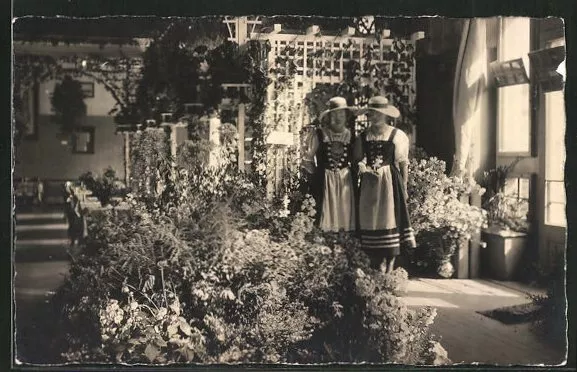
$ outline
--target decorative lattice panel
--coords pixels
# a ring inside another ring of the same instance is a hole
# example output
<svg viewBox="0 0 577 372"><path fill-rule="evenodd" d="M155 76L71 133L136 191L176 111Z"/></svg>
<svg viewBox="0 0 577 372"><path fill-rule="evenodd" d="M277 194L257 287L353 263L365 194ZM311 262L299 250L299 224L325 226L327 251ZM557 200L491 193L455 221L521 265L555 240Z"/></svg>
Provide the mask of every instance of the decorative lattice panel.
<svg viewBox="0 0 577 372"><path fill-rule="evenodd" d="M281 25L275 25L273 32L264 35L260 34L252 37L266 40L270 45L270 51L268 55L268 72L271 83L268 88L265 122L270 131L288 132L294 134L294 139L285 156L277 156L279 149L275 149L272 157L271 172L278 183L279 168L298 163L301 130L317 118L329 97L338 94L342 96L343 82L360 87L351 104L361 107L366 104L370 96L380 94L387 96L403 113L403 118L411 126L416 95L414 53L416 40L423 37L422 33L415 34L411 39L393 39L388 37L390 33L386 29L378 35L374 34L358 36L354 28L348 28L338 35L321 35L318 26L312 26L303 33L283 32ZM359 116L357 130L363 126L364 118ZM286 156L295 157L287 160Z"/></svg>
<svg viewBox="0 0 577 372"><path fill-rule="evenodd" d="M270 114L276 124L287 131L297 131L313 119L320 109L312 111L303 104L308 95L319 85L331 86L340 84L346 80L357 80L362 85L375 88L396 104L402 103L408 107L414 106L416 96L415 81L415 65L414 60L415 40L423 35L417 35L410 39L393 39L385 37L389 34L386 30L379 35L353 36L354 29L346 30L345 34L334 36L321 36L318 29L313 26L304 35L285 33L277 33L259 37L266 38L270 44L270 52L268 58L269 75L273 82L270 88L269 99L283 99L286 105L272 105L272 109L284 111ZM292 114L294 122L287 123L287 112L283 106L300 107L298 113ZM351 103L360 106L365 105L367 99L360 98ZM406 97L406 102L400 101Z"/></svg>

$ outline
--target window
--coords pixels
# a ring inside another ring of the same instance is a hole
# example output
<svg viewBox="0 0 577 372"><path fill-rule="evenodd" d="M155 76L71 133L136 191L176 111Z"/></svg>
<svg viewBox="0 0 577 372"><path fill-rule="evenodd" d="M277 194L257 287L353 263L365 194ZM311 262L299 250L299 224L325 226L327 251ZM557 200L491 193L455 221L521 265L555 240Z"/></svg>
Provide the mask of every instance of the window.
<svg viewBox="0 0 577 372"><path fill-rule="evenodd" d="M566 124L564 100L564 90L550 92L545 94L545 159L545 220L547 225L566 227L566 215L565 210L566 200L564 180L565 148L565 128ZM548 47L565 46L564 39L559 39L549 43Z"/></svg>
<svg viewBox="0 0 577 372"><path fill-rule="evenodd" d="M94 90L94 83L92 82L80 82L82 91L84 95L84 98L94 98L95 95Z"/></svg>
<svg viewBox="0 0 577 372"><path fill-rule="evenodd" d="M499 155L516 155L529 156L531 152L531 111L530 92L531 86L527 84L516 85L503 87L498 89L498 136L497 150ZM531 29L530 18L516 17L514 18L501 18L499 24L500 33L498 51L498 61L503 62L515 59L522 58L525 68L529 68L528 54L531 49Z"/></svg>
<svg viewBox="0 0 577 372"><path fill-rule="evenodd" d="M94 143L95 129L92 127L83 127L76 130L72 137L72 147L73 153L86 154L94 154Z"/></svg>

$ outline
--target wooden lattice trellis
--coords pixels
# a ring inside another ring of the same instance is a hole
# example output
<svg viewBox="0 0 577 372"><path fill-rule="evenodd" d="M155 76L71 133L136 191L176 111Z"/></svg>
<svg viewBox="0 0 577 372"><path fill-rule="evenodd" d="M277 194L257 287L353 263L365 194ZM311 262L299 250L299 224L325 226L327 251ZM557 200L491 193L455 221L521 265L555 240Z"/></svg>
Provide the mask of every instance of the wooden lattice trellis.
<svg viewBox="0 0 577 372"><path fill-rule="evenodd" d="M265 119L270 137L271 150L268 155L269 160L269 179L271 186L270 191L277 190L280 186L283 170L298 163L300 136L301 129L313 120L322 111L325 99L319 104L305 104L311 92L321 85L334 86L341 83L347 78L348 68L353 61L358 64L358 79L363 86L374 86L376 81L384 82L384 86L378 88L393 102L399 102L394 95L404 95L407 99L407 107L414 107L416 96L416 87L414 53L416 41L424 37L424 32L418 32L406 39L390 39L390 30L383 30L376 34L360 34L354 27L349 27L337 34L328 35L313 25L304 32L283 31L282 25L276 23L269 33L252 33L250 39L263 40L270 44L267 65L271 83L268 88ZM352 104L363 107L367 102L357 98ZM385 87L394 84L397 92L386 91ZM296 159L286 161L288 152ZM409 58L400 58L401 54ZM292 136L293 140L286 140Z"/></svg>

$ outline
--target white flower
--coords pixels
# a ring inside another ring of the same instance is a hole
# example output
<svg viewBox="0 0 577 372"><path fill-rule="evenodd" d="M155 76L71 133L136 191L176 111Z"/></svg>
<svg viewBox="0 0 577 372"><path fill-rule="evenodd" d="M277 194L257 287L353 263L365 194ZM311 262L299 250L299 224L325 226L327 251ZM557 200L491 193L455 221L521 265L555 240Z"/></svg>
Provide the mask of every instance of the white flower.
<svg viewBox="0 0 577 372"><path fill-rule="evenodd" d="M161 307L158 312L156 318L158 319L156 320L161 320L165 317L167 313L167 309L163 307Z"/></svg>
<svg viewBox="0 0 577 372"><path fill-rule="evenodd" d="M232 301L236 299L236 297L232 291L228 288L224 290L223 290L220 295L221 295L221 298L230 300Z"/></svg>

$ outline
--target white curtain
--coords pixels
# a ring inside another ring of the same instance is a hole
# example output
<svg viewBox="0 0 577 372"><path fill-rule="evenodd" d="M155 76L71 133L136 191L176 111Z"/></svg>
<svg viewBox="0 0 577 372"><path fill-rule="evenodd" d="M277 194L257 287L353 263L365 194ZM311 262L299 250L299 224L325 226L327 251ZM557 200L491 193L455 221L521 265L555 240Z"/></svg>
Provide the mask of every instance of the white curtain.
<svg viewBox="0 0 577 372"><path fill-rule="evenodd" d="M474 173L479 166L479 148L481 120L486 120L486 115L481 115L481 100L487 86L487 47L486 20L477 18L465 20L459 52L455 77L453 97L453 120L455 132L455 154L452 175L472 180Z"/></svg>

